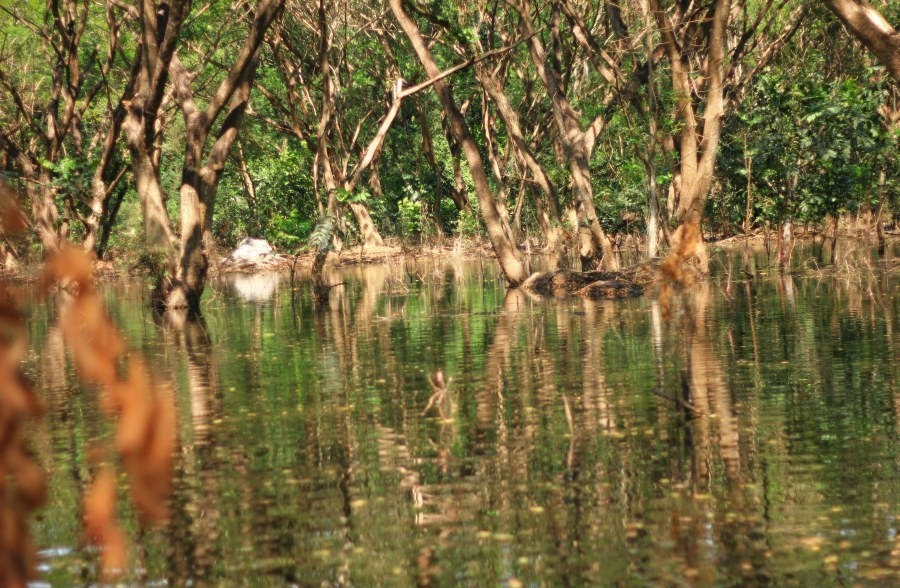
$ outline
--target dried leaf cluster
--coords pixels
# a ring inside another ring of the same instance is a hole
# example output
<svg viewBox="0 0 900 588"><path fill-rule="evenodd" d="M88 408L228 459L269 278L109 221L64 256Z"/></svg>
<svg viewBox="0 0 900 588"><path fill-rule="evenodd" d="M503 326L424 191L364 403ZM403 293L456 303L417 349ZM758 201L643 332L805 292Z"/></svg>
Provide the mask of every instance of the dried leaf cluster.
<svg viewBox="0 0 900 588"><path fill-rule="evenodd" d="M24 428L29 421L42 419L43 405L32 391L19 367L27 350L27 335L24 318L20 312L18 298L6 282L0 282L0 586L24 586L34 575L36 556L35 548L28 533L27 522L29 515L46 500L46 479L43 471L26 449ZM18 237L26 227L25 218L18 207L12 190L0 182L0 231L5 239Z"/></svg>
<svg viewBox="0 0 900 588"><path fill-rule="evenodd" d="M171 487L176 433L174 396L169 386L154 386L143 361L135 356L127 356L125 341L107 316L99 295L92 285L92 264L90 258L80 250L65 247L48 260L42 282L44 292L57 283L71 294L71 302L61 310L60 323L70 356L82 383L96 387L100 394L100 405L104 413L116 422L115 446L129 479L130 496L143 523L163 522L167 516L166 501ZM111 466L102 466L84 497L85 526L89 539L101 548L101 563L105 576L115 575L127 566L127 551L125 538L116 520L116 477Z"/></svg>

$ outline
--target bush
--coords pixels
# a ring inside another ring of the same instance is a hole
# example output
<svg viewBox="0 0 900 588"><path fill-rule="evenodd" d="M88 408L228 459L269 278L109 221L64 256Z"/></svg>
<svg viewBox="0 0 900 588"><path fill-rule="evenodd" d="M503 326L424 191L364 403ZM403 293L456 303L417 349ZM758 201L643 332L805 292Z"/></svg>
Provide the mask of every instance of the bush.
<svg viewBox="0 0 900 588"><path fill-rule="evenodd" d="M421 239L424 217L422 202L416 198L405 197L398 202L398 218L400 231L403 237L410 240L416 240Z"/></svg>
<svg viewBox="0 0 900 588"><path fill-rule="evenodd" d="M270 222L267 238L273 246L284 251L293 251L306 241L312 230L312 220L308 218L303 218L299 210L293 210L287 215L276 212Z"/></svg>
<svg viewBox="0 0 900 588"><path fill-rule="evenodd" d="M468 239L478 239L486 236L486 230L481 217L473 211L464 210L459 213L457 224L457 234L461 237Z"/></svg>

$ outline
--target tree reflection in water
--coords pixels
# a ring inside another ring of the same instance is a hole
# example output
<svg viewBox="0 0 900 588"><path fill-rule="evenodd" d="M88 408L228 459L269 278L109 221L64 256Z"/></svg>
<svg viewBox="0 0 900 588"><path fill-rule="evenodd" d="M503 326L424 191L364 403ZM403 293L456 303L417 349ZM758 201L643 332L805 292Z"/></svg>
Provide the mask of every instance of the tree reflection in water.
<svg viewBox="0 0 900 588"><path fill-rule="evenodd" d="M543 301L504 290L490 266L457 261L446 265L408 262L346 269L325 278L333 284L328 305L314 305L302 280L297 292L278 286L269 301L246 303L228 289L205 302L206 325L188 322L148 328L140 302L111 291L108 299L136 345L163 354L178 386L182 438L171 524L163 533L140 536L146 577L171 581L430 585L504 583L511 579L546 584L717 584L729 577L743 583L821 583L878 581L898 571L893 534L898 488L888 466L896 460L900 399L894 386L896 322L889 281L872 289L801 276L735 281L726 297L715 280L683 295L690 312L665 320L654 296L625 302ZM53 468L78 470L75 454L96 422L69 397L57 393L59 408L51 411ZM42 546L78 545L65 522L73 519L60 498L36 530ZM427 379L440 370L451 379L452 414L422 413L433 391ZM79 483L73 476L53 476L51 496L66 497ZM40 365L53 364L52 337L41 335ZM682 394L685 388L701 417L666 399ZM55 578L70 578L63 560L49 560ZM45 395L62 385L41 383Z"/></svg>

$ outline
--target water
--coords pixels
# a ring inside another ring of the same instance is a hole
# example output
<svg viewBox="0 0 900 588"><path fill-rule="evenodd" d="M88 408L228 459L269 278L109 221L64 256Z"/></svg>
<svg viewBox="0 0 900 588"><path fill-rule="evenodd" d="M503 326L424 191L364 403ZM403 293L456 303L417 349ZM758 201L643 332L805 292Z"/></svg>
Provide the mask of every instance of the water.
<svg viewBox="0 0 900 588"><path fill-rule="evenodd" d="M176 383L179 418L179 450L171 521L161 529L140 531L126 500L120 501L120 517L131 542L131 569L125 580L134 584L371 585L880 585L900 578L900 390L897 383L898 280L895 275L860 284L824 277L716 279L699 287L666 318L656 296L620 302L544 301L505 292L492 263L399 263L333 272L330 308L314 308L307 284L295 292L277 278L238 276L216 287L204 302L205 324L162 325L146 311L147 287L137 282L103 287L111 317L158 374ZM110 441L111 429L97 407L95 393L75 385L51 307L33 302L27 311L35 352L26 367L49 407L44 423L33 431L35 453L50 472L51 500L32 527L41 555L41 581L60 586L96 582L96 552L83 546L79 497L91 474L90 447ZM433 390L428 379L439 370L451 381L446 398L423 414ZM698 416L673 400L687 389Z"/></svg>

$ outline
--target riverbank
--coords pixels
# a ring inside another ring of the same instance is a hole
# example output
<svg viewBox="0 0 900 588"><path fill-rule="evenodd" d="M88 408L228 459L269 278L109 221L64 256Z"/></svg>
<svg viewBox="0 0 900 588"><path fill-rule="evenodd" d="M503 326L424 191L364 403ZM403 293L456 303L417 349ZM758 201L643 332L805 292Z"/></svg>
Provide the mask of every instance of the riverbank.
<svg viewBox="0 0 900 588"><path fill-rule="evenodd" d="M799 230L794 234L792 272L837 269L845 273L858 269L878 267L888 271L900 271L900 233L887 233L882 247L875 238L856 228L849 228L839 233L838 244L843 250L839 261L843 267L835 268L831 258L832 236L817 232ZM328 254L326 268L338 268L406 261L494 259L495 255L489 242L467 241L457 239L440 244L408 244L390 241L384 246L353 245ZM294 255L276 253L261 263L226 264L227 252L214 253L215 262L210 265L211 277L232 273L305 272L310 269L314 256L310 251ZM710 252L721 250L733 253L745 251L754 256L762 255L770 261L756 270L776 270L777 237L771 232L757 231L748 235L738 235L707 243ZM95 278L101 282L147 273L140 256L132 252L113 251L107 259L95 261ZM616 248L622 267L634 266L647 261L642 255L643 244L630 236ZM29 282L38 279L42 263L26 261L11 269L0 270L1 274L8 280ZM542 269L540 244L530 244L522 249L522 253L531 260L536 270ZM883 254L876 254L881 246Z"/></svg>

